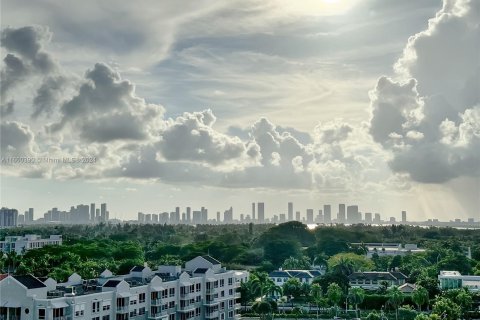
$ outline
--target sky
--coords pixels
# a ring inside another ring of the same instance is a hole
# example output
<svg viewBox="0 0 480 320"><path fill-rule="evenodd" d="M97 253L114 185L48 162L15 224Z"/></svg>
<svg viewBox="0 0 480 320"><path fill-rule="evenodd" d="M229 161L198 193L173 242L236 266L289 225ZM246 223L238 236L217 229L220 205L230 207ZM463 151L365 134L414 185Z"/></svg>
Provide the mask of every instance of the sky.
<svg viewBox="0 0 480 320"><path fill-rule="evenodd" d="M0 205L23 211L34 206L36 218L54 206L64 211L80 203L108 203L111 218L134 219L139 211L146 213L172 211L175 206L207 207L211 218L233 205L235 218L241 213L249 214L252 202L265 201L266 217L286 212L289 200L304 214L306 208L320 209L330 203L335 216L339 203L358 204L361 212L380 212L384 218L397 217L406 209L409 220L480 218L480 1L456 0L286 0L104 1L1 0L0 54L2 58L0 91L1 129ZM33 159L33 163L19 163L18 157Z"/></svg>

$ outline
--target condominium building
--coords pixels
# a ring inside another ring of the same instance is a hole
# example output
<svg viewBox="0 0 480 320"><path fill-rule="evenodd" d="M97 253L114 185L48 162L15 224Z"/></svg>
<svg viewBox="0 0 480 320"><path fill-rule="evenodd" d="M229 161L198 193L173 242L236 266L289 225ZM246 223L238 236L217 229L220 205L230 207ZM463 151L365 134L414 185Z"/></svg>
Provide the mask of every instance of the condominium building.
<svg viewBox="0 0 480 320"><path fill-rule="evenodd" d="M18 210L14 209L11 209L3 207L0 210L0 228L12 227L16 227L17 225L18 214Z"/></svg>
<svg viewBox="0 0 480 320"><path fill-rule="evenodd" d="M357 287L362 288L368 290L376 290L384 284L388 287L393 286L400 286L406 283L407 276L400 272L395 271L389 272L356 272L352 273L349 277L349 285L353 288Z"/></svg>
<svg viewBox="0 0 480 320"><path fill-rule="evenodd" d="M132 268L129 274L117 276L106 270L96 279L84 280L77 274L71 275L66 283L59 283L49 278L43 282L32 276L8 276L0 280L0 319L31 320L78 320L82 319L103 320L147 319L184 320L196 320L203 319L222 320L239 319L239 302L240 294L237 290L241 282L248 280L248 273L244 271L229 271L222 267L220 262L209 256L199 256L186 263L183 269L179 266L160 266L155 272L146 266L137 266Z"/></svg>
<svg viewBox="0 0 480 320"><path fill-rule="evenodd" d="M38 249L48 245L62 245L62 235L50 235L50 237L46 239L42 239L41 236L33 234L29 234L22 236L6 236L4 241L0 241L0 251L6 253L14 251L18 254L22 254L25 250L26 251L34 249Z"/></svg>

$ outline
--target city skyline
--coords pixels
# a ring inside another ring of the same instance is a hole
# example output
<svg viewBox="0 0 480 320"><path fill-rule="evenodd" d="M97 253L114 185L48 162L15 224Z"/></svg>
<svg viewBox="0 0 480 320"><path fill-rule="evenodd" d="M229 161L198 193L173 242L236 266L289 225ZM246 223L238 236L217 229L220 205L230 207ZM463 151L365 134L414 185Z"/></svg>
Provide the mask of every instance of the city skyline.
<svg viewBox="0 0 480 320"><path fill-rule="evenodd" d="M283 0L157 2L153 1L46 1L2 0L0 45L1 67L1 130L0 205L20 210L35 206L41 213L52 207L67 208L73 203L110 203L110 211L122 220L135 219L138 211L153 212L160 207L172 208L181 203L197 208L208 205L214 214L232 207L247 213L251 202L265 202L265 218L275 214L288 214L285 203L291 201L317 210L325 204L351 203L388 217L401 215L403 209L417 222L432 219L448 220L453 215L463 220L480 217L480 43L480 2L468 0L386 1L370 0L307 0L295 3ZM346 207L345 216L358 221L358 209ZM332 219L338 209L331 207Z"/></svg>

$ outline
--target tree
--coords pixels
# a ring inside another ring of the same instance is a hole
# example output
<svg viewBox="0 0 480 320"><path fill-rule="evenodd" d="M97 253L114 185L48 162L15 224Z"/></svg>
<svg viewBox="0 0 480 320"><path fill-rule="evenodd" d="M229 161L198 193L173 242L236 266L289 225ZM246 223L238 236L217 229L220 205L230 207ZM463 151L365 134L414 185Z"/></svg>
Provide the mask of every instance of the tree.
<svg viewBox="0 0 480 320"><path fill-rule="evenodd" d="M365 295L365 291L361 288L351 288L348 293L348 299L351 303L355 305L356 313L357 318L359 318L359 310L358 305L362 303L364 299Z"/></svg>
<svg viewBox="0 0 480 320"><path fill-rule="evenodd" d="M282 239L274 238L273 241L270 237L267 241L264 246L264 250L265 258L271 262L275 266L279 266L284 261L288 258L293 256L294 257L298 256L300 252L300 248L299 243L293 240L289 239Z"/></svg>
<svg viewBox="0 0 480 320"><path fill-rule="evenodd" d="M362 271L371 270L375 267L372 261L364 256L351 253L340 253L335 255L328 259L327 263L330 270L335 270L347 276L354 272L358 271Z"/></svg>
<svg viewBox="0 0 480 320"><path fill-rule="evenodd" d="M398 310L400 306L403 302L404 300L404 295L395 285L388 290L388 298L389 296L388 303L395 309L396 315L396 320L398 320Z"/></svg>
<svg viewBox="0 0 480 320"><path fill-rule="evenodd" d="M275 286L274 281L269 278L267 273L262 272L260 273L253 274L251 278L250 278L252 290L254 293L256 297L260 297L261 301L263 301L264 297L272 286Z"/></svg>
<svg viewBox="0 0 480 320"><path fill-rule="evenodd" d="M413 302L417 305L418 311L421 311L421 306L429 302L429 295L428 290L421 286L417 286L413 292L412 297Z"/></svg>
<svg viewBox="0 0 480 320"><path fill-rule="evenodd" d="M310 296L312 300L315 304L317 308L317 320L319 317L319 308L323 301L323 294L322 289L319 284L313 284L310 289Z"/></svg>
<svg viewBox="0 0 480 320"><path fill-rule="evenodd" d="M342 298L343 293L339 285L335 283L331 283L328 287L327 292L327 297L329 301L335 308L335 313L337 317L338 315L338 306Z"/></svg>
<svg viewBox="0 0 480 320"><path fill-rule="evenodd" d="M443 319L451 320L455 320L460 319L462 313L461 310L460 306L448 298L444 297L441 297L434 303L432 312L438 315Z"/></svg>
<svg viewBox="0 0 480 320"><path fill-rule="evenodd" d="M285 260L282 265L283 270L284 269L303 270L309 270L311 267L311 262L309 258L305 256L299 257L301 258L296 258L292 256L291 256Z"/></svg>
<svg viewBox="0 0 480 320"><path fill-rule="evenodd" d="M289 278L283 285L283 293L288 296L292 296L295 300L296 299L300 296L302 292L301 289L302 285L298 279L293 277L294 278ZM293 305L293 299L292 301L292 307Z"/></svg>
<svg viewBox="0 0 480 320"><path fill-rule="evenodd" d="M371 312L367 315L366 320L381 320L381 316L378 312L374 310L374 311Z"/></svg>
<svg viewBox="0 0 480 320"><path fill-rule="evenodd" d="M260 319L262 319L263 320L268 318L268 316L272 311L272 307L270 303L266 301L256 301L252 306L252 311L260 315Z"/></svg>

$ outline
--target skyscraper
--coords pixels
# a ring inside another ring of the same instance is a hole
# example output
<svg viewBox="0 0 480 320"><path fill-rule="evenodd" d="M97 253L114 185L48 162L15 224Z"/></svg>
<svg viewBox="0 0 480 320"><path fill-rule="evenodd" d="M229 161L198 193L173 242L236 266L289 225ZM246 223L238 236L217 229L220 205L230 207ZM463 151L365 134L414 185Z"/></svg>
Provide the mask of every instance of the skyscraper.
<svg viewBox="0 0 480 320"><path fill-rule="evenodd" d="M347 223L354 224L359 223L361 219L360 218L360 214L358 210L358 206L357 205L353 205L351 206L347 206Z"/></svg>
<svg viewBox="0 0 480 320"><path fill-rule="evenodd" d="M252 203L252 220L254 221L256 220L255 207L255 203Z"/></svg>
<svg viewBox="0 0 480 320"><path fill-rule="evenodd" d="M365 213L364 222L368 224L371 223L372 223L372 214L371 212L367 212Z"/></svg>
<svg viewBox="0 0 480 320"><path fill-rule="evenodd" d="M296 211L295 221L296 220L297 221L301 221L301 219L300 215L301 215L300 211Z"/></svg>
<svg viewBox="0 0 480 320"><path fill-rule="evenodd" d="M90 220L93 222L95 222L95 203L91 203L90 206Z"/></svg>
<svg viewBox="0 0 480 320"><path fill-rule="evenodd" d="M10 209L3 207L0 210L0 227L13 227L17 226L18 213L18 209Z"/></svg>
<svg viewBox="0 0 480 320"><path fill-rule="evenodd" d="M324 205L323 213L324 215L324 223L331 223L331 205Z"/></svg>
<svg viewBox="0 0 480 320"><path fill-rule="evenodd" d="M288 202L288 221L293 221L293 204L292 202Z"/></svg>
<svg viewBox="0 0 480 320"><path fill-rule="evenodd" d="M265 216L265 207L263 202L259 202L257 205L258 215L258 221L263 224Z"/></svg>
<svg viewBox="0 0 480 320"><path fill-rule="evenodd" d="M339 204L339 210L337 219L339 223L343 223L346 222L346 215L345 208L345 204Z"/></svg>
<svg viewBox="0 0 480 320"><path fill-rule="evenodd" d="M312 209L307 209L306 212L306 219L307 223L312 224L314 221L313 212L315 211Z"/></svg>
<svg viewBox="0 0 480 320"><path fill-rule="evenodd" d="M220 223L220 211L217 211L217 219L216 220L217 224Z"/></svg>
<svg viewBox="0 0 480 320"><path fill-rule="evenodd" d="M406 211L402 211L402 223L406 223L407 221L407 213Z"/></svg>
<svg viewBox="0 0 480 320"><path fill-rule="evenodd" d="M107 221L106 218L107 205L106 203L102 203L101 206L100 210L101 220L102 221L104 222Z"/></svg>
<svg viewBox="0 0 480 320"><path fill-rule="evenodd" d="M187 207L186 210L186 217L187 223L189 223L193 220L190 219L192 218L191 215L191 207Z"/></svg>

